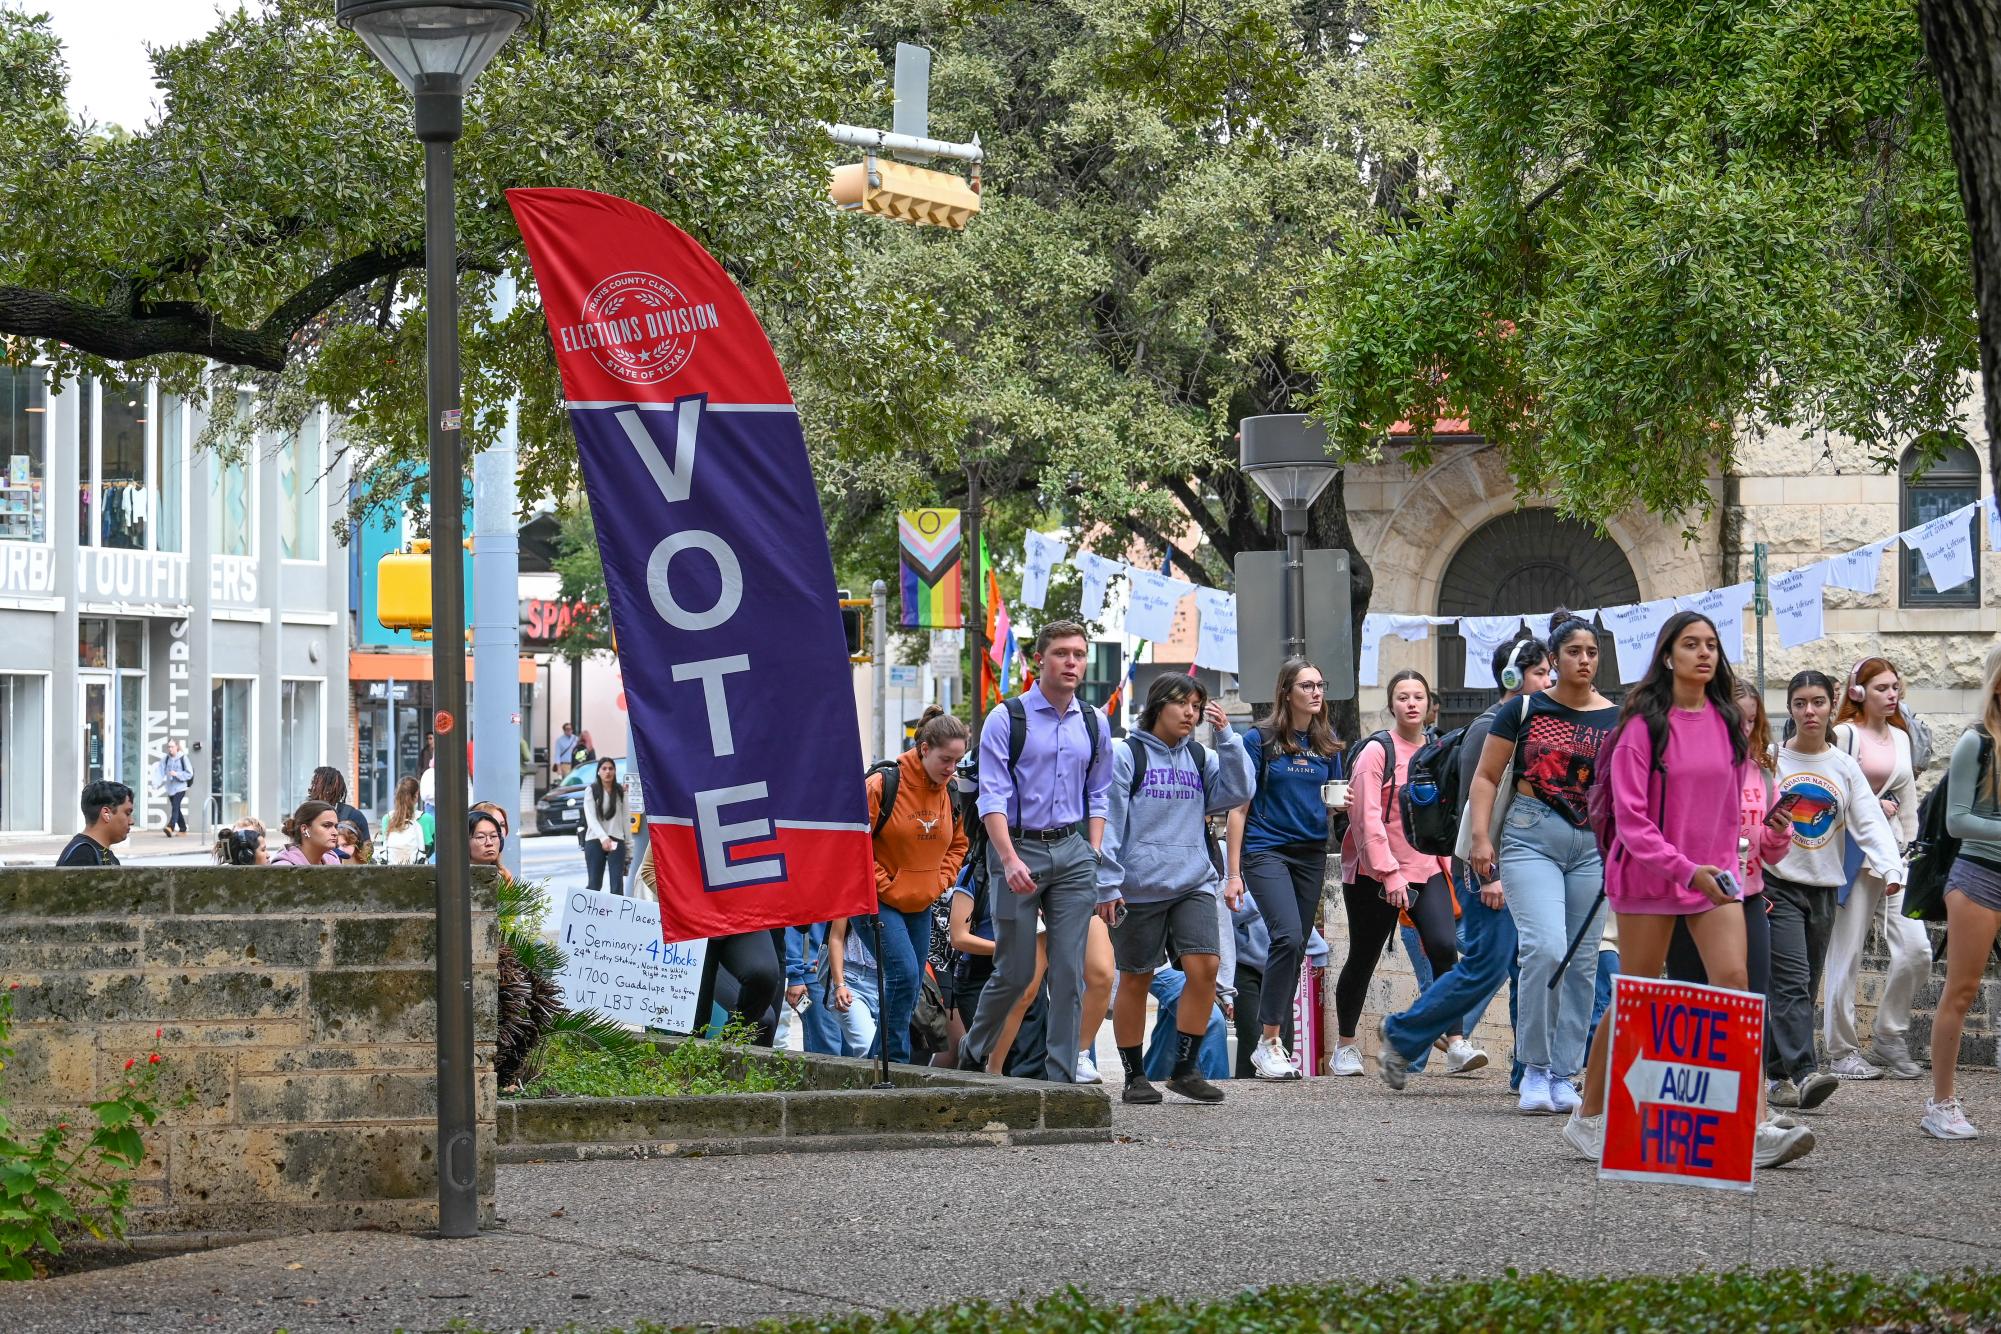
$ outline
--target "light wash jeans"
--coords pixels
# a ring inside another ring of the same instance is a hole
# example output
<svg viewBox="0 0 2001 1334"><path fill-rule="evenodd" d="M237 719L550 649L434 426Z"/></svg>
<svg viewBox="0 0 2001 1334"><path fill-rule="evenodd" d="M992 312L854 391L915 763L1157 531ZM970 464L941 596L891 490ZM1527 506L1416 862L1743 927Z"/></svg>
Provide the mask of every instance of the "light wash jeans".
<svg viewBox="0 0 2001 1334"><path fill-rule="evenodd" d="M1602 865L1592 831L1575 827L1542 801L1518 795L1505 818L1499 854L1500 876L1519 938L1517 1055L1525 1065L1546 1067L1557 1077L1574 1078L1583 1068L1593 1006L1597 947L1604 919L1599 899L1603 881ZM1591 922L1557 988L1548 986L1559 962L1587 919Z"/></svg>
<svg viewBox="0 0 2001 1334"><path fill-rule="evenodd" d="M840 1020L842 1055L850 1057L872 1057L876 1055L880 1007L880 978L877 970L849 961L844 964L844 979L853 997L853 1003L845 1014L829 1009Z"/></svg>

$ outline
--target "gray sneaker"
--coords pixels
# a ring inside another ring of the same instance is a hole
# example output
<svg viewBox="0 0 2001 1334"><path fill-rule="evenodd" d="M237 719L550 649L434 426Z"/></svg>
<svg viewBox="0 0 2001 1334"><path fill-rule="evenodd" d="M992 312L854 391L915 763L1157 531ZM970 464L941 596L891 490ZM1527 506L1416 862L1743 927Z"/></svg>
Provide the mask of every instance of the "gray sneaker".
<svg viewBox="0 0 2001 1334"><path fill-rule="evenodd" d="M1839 1081L1826 1073L1814 1071L1797 1081L1798 1105L1802 1111L1816 1108L1826 1101L1839 1086Z"/></svg>
<svg viewBox="0 0 2001 1334"><path fill-rule="evenodd" d="M1864 1055L1866 1060L1873 1065L1881 1068L1890 1078L1902 1080L1918 1079L1923 1072L1911 1055L1906 1040L1900 1038L1879 1040Z"/></svg>
<svg viewBox="0 0 2001 1334"><path fill-rule="evenodd" d="M1800 1104L1799 1093L1797 1088L1790 1079L1773 1079L1768 1082L1767 1101L1770 1107L1797 1108Z"/></svg>
<svg viewBox="0 0 2001 1334"><path fill-rule="evenodd" d="M1383 1082L1394 1090L1400 1091L1405 1087L1411 1062L1400 1053L1389 1040L1386 1029L1386 1020L1378 1020L1378 1071Z"/></svg>

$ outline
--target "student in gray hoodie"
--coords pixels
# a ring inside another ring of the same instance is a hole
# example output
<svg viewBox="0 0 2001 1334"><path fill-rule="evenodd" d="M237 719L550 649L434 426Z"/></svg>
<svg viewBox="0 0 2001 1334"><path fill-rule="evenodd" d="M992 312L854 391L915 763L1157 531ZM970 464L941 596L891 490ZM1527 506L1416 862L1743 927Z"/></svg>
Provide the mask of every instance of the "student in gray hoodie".
<svg viewBox="0 0 2001 1334"><path fill-rule="evenodd" d="M1177 674L1158 677L1150 687L1138 729L1117 747L1098 874L1100 912L1109 916L1119 983L1113 1016L1114 1031L1126 1077L1123 1098L1126 1103L1159 1104L1163 1096L1143 1075L1145 1002L1153 973L1167 959L1177 959L1187 978L1176 1015L1178 1045L1168 1089L1193 1101L1221 1103L1225 1094L1199 1075L1197 1059L1215 997L1221 935L1216 902L1220 879L1212 856L1206 818L1245 804L1252 796L1253 776L1242 738L1231 730L1226 716L1194 678ZM1215 750L1197 746L1190 738L1205 713L1215 730Z"/></svg>

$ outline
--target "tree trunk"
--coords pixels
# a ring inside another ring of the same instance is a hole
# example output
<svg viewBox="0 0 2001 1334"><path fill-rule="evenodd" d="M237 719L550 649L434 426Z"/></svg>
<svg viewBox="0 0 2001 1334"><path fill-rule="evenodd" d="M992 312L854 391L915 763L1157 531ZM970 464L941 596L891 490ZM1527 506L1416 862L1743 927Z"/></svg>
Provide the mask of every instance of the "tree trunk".
<svg viewBox="0 0 2001 1334"><path fill-rule="evenodd" d="M1942 85L1964 211L1971 235L1972 265L1979 325L1984 411L1990 473L1995 479L1995 494L2001 494L2001 389L2001 0L1920 0L1919 11L1926 49Z"/></svg>

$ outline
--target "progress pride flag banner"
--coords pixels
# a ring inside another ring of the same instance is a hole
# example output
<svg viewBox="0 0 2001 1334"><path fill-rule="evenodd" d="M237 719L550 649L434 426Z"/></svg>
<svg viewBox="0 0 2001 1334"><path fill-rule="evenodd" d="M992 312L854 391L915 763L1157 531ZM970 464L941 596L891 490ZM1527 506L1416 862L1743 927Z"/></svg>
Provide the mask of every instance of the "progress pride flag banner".
<svg viewBox="0 0 2001 1334"><path fill-rule="evenodd" d="M1751 1191L1762 1069L1764 997L1752 993L1621 975L1614 979L1614 1003L1604 1022L1612 1023L1601 1178L1675 1182L1715 1188Z"/></svg>
<svg viewBox="0 0 2001 1334"><path fill-rule="evenodd" d="M825 528L797 415L785 378L760 325L730 278L706 251L672 224L629 201L575 189L508 191L536 278L557 356L603 562L659 890L662 935L669 942L823 921L876 910L871 843L847 653Z"/></svg>

